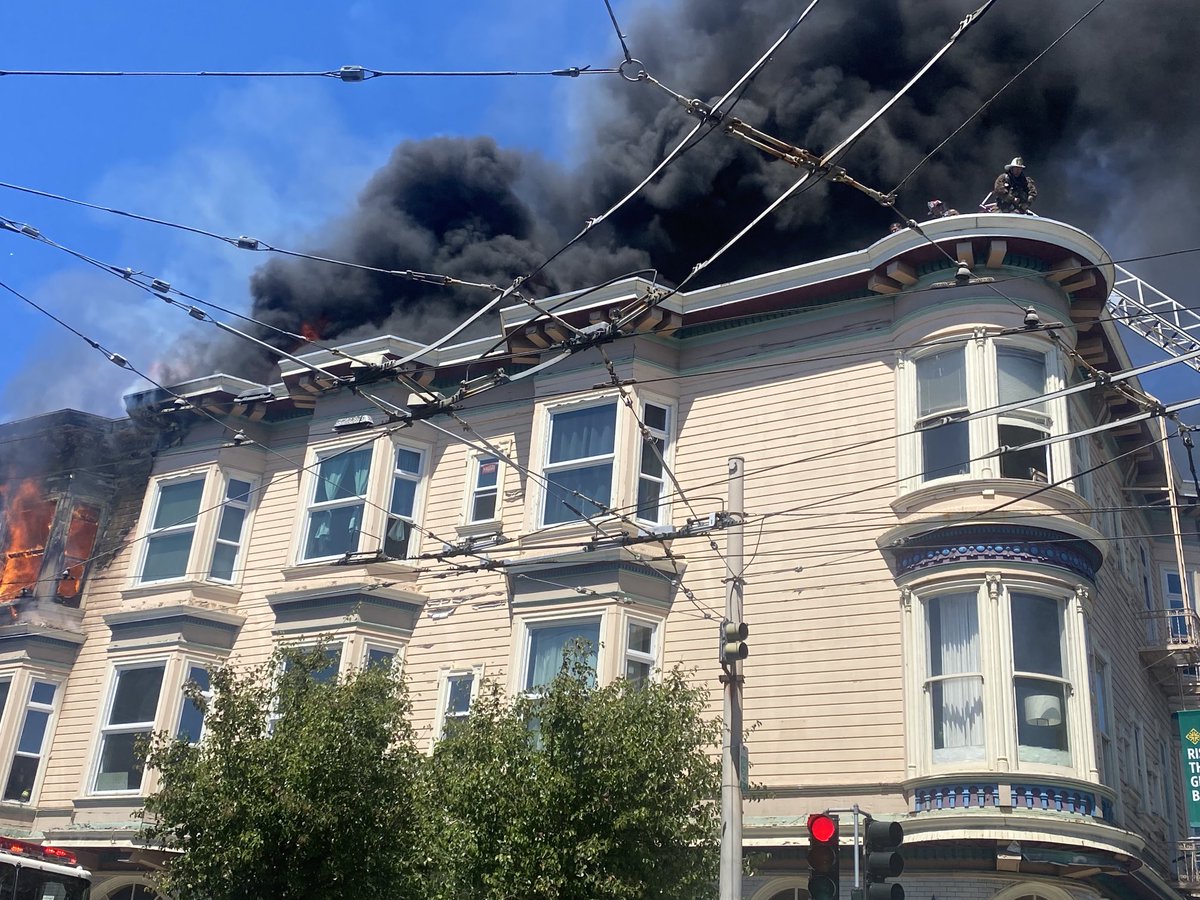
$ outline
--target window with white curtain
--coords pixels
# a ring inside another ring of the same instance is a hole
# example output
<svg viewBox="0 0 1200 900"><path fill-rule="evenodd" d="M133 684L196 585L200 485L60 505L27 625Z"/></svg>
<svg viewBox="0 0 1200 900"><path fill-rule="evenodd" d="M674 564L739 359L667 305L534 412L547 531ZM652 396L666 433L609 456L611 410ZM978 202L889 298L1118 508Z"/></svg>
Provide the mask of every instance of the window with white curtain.
<svg viewBox="0 0 1200 900"><path fill-rule="evenodd" d="M336 557L359 551L360 536L366 505L372 453L368 447L354 450L335 452L320 460L317 466L308 510L306 531L302 559L309 560Z"/></svg>
<svg viewBox="0 0 1200 900"><path fill-rule="evenodd" d="M1114 771L1108 687L1102 660L1092 660L1092 694L1098 730L1085 729L1089 707L1076 703L1080 686L1089 680L1089 662L1081 615L1066 615L1069 605L1084 602L1071 586L1061 586L1025 575L1010 579L993 575L986 579L967 578L914 590L913 615L905 618L905 653L921 665L905 665L907 701L919 714L909 718L911 752L916 771L979 770L1004 763L1014 771L1071 770L1073 777L1089 777L1096 762L1074 742L1095 740L1102 773Z"/></svg>
<svg viewBox="0 0 1200 900"><path fill-rule="evenodd" d="M612 501L616 437L617 405L615 401L579 408L564 408L551 411L548 443L543 471L546 482L542 515L542 525L563 523L603 514Z"/></svg>
<svg viewBox="0 0 1200 900"><path fill-rule="evenodd" d="M928 673L925 690L930 698L934 762L942 762L983 758L984 754L983 681L980 651L978 600L975 591L933 596L926 603L926 615L928 646Z"/></svg>
<svg viewBox="0 0 1200 900"><path fill-rule="evenodd" d="M406 447L397 447L396 452L391 497L383 547L385 555L393 559L404 559L408 557L414 544L411 537L414 525L418 490L424 470L424 454L417 450Z"/></svg>
<svg viewBox="0 0 1200 900"><path fill-rule="evenodd" d="M526 626L527 636L527 657L522 688L528 692L535 692L553 680L563 669L565 663L577 648L583 651L583 661L590 665L593 671L597 671L599 665L601 618L581 618L575 619L531 623Z"/></svg>

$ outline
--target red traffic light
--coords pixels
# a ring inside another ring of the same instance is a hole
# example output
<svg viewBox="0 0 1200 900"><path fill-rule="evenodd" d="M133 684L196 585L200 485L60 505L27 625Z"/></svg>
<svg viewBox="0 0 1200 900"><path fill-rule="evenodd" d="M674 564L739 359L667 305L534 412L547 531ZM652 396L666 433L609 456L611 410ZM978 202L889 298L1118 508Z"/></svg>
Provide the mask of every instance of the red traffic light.
<svg viewBox="0 0 1200 900"><path fill-rule="evenodd" d="M836 819L826 814L814 814L809 816L807 824L808 830L812 838L821 843L827 843L836 838L838 830L838 824Z"/></svg>

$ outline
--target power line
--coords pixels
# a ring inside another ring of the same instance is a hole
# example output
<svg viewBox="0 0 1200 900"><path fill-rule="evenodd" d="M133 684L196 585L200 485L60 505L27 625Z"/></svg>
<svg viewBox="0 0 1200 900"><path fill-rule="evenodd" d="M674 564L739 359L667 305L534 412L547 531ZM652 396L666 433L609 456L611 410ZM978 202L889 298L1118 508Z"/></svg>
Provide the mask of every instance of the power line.
<svg viewBox="0 0 1200 900"><path fill-rule="evenodd" d="M465 78L553 76L574 78L584 75L620 74L618 68L599 68L588 65L539 70L383 70L354 65L345 65L331 70L283 71L244 70L236 71L198 70L194 71L162 70L157 71L137 70L0 70L0 76L21 77L115 77L138 78L142 77L255 78L279 79L313 78L335 79L344 83L358 83L379 78Z"/></svg>

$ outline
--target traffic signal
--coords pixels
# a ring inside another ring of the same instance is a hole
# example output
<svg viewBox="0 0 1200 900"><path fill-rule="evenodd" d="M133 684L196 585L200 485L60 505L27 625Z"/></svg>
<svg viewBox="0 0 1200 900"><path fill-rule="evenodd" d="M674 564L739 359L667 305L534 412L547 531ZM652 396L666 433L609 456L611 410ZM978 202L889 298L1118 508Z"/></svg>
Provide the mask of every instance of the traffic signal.
<svg viewBox="0 0 1200 900"><path fill-rule="evenodd" d="M897 848L902 844L904 834L902 826L898 822L874 820L868 815L865 819L864 838L864 870L866 885L866 900L904 900L904 890L900 884L887 883L887 879L897 877L903 872L904 860Z"/></svg>
<svg viewBox="0 0 1200 900"><path fill-rule="evenodd" d="M748 635L748 628L746 624L727 621L723 621L721 628L721 650L720 659L722 664L728 665L744 659L748 656L748 648L745 641Z"/></svg>
<svg viewBox="0 0 1200 900"><path fill-rule="evenodd" d="M839 892L839 821L837 816L821 813L809 816L807 824L809 835L809 843L807 860L810 871L808 885L808 890L811 900L838 900Z"/></svg>

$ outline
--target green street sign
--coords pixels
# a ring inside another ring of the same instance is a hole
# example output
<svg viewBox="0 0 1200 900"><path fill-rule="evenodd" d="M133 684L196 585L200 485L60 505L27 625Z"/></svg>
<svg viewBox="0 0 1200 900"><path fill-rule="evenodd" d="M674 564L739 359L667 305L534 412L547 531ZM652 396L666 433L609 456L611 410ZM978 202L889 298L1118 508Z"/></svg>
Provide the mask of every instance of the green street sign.
<svg viewBox="0 0 1200 900"><path fill-rule="evenodd" d="M1189 828L1200 828L1200 710L1190 710L1177 713L1182 747L1181 760Z"/></svg>

